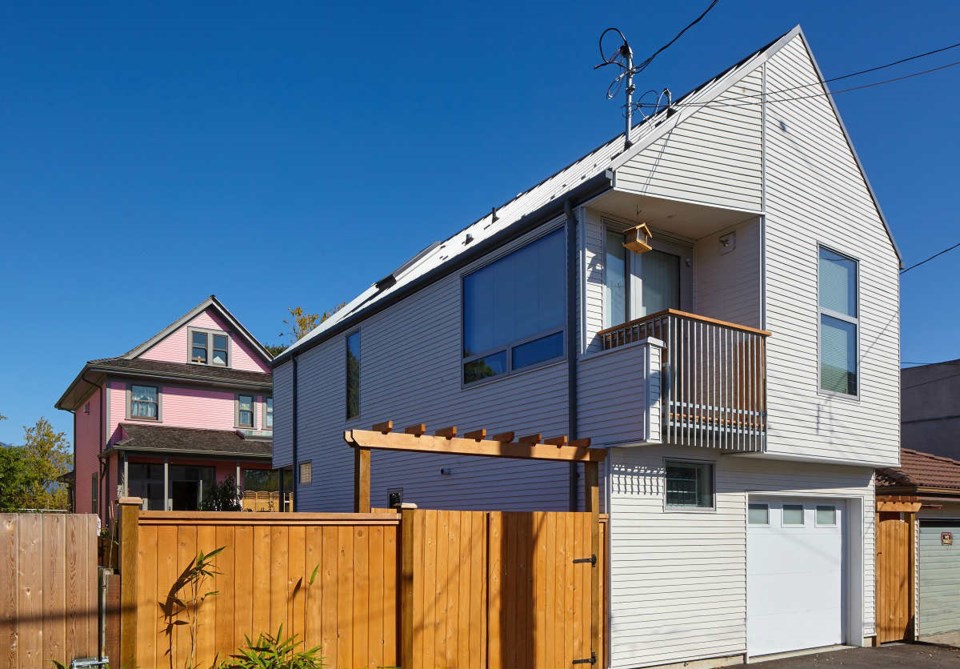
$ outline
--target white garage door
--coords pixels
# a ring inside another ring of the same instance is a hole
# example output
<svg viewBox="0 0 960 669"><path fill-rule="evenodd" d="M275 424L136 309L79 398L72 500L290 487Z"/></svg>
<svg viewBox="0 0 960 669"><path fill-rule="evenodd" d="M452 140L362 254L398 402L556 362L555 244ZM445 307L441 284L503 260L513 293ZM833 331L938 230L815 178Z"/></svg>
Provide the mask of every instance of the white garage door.
<svg viewBox="0 0 960 669"><path fill-rule="evenodd" d="M752 656L842 644L843 640L843 506L841 502L829 500L751 499L749 506L747 551L747 622L748 652Z"/></svg>

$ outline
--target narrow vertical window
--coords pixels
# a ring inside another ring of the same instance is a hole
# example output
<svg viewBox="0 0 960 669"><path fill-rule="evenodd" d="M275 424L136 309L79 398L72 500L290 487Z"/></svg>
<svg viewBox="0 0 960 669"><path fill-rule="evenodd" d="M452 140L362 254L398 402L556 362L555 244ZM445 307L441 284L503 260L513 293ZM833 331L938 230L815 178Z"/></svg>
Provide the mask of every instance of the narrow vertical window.
<svg viewBox="0 0 960 669"><path fill-rule="evenodd" d="M208 361L208 340L207 333L203 332L193 332L191 336L191 361L195 363L206 364Z"/></svg>
<svg viewBox="0 0 960 669"><path fill-rule="evenodd" d="M99 482L99 478L97 473L93 473L91 476L91 513L95 514L99 514L98 504Z"/></svg>
<svg viewBox="0 0 960 669"><path fill-rule="evenodd" d="M858 272L857 261L820 246L819 254L820 365L820 389L826 391L849 395L857 395L859 391L858 338L859 313L858 296Z"/></svg>
<svg viewBox="0 0 960 669"><path fill-rule="evenodd" d="M253 397L249 395L237 395L237 424L239 427L250 428L254 428L254 410Z"/></svg>
<svg viewBox="0 0 960 669"><path fill-rule="evenodd" d="M228 339L226 335L212 334L213 346L212 365L228 366Z"/></svg>
<svg viewBox="0 0 960 669"><path fill-rule="evenodd" d="M607 230L605 247L604 284L604 327L612 327L628 321L628 282L627 249L623 246L624 238L623 234Z"/></svg>
<svg viewBox="0 0 960 669"><path fill-rule="evenodd" d="M360 383L361 347L360 332L356 331L347 337L346 344L346 404L347 408L346 415L348 419L360 416Z"/></svg>
<svg viewBox="0 0 960 669"><path fill-rule="evenodd" d="M273 429L273 401L272 397L266 397L265 402L264 429Z"/></svg>

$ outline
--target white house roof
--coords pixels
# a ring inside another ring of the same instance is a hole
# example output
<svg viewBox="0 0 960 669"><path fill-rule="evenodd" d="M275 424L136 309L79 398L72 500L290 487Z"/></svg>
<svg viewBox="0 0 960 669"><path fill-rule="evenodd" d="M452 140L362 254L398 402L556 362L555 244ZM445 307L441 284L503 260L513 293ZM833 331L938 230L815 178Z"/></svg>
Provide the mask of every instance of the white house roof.
<svg viewBox="0 0 960 669"><path fill-rule="evenodd" d="M664 109L645 119L631 130L632 147L625 151L622 133L529 189L518 194L507 202L442 242L431 245L349 302L334 315L291 346L274 360L274 365L280 364L297 352L306 349L363 318L362 314L381 304L429 273L455 261L461 256L498 233L504 232L545 207L560 201L578 186L608 173L645 148L665 131L693 112L687 113ZM699 86L674 102L705 103L715 97L776 52L797 35L802 35L801 27L797 26L790 31ZM689 108L696 110L698 105L690 103Z"/></svg>

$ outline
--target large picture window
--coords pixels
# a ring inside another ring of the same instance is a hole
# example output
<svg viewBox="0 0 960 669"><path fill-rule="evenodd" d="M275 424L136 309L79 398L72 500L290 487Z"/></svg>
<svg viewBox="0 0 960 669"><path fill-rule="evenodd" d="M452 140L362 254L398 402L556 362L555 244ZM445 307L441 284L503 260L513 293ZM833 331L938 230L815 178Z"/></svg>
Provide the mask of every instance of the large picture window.
<svg viewBox="0 0 960 669"><path fill-rule="evenodd" d="M858 327L859 323L858 302L858 272L857 261L820 246L819 253L820 366L820 390L849 395L858 395Z"/></svg>
<svg viewBox="0 0 960 669"><path fill-rule="evenodd" d="M564 352L565 284L565 239L561 228L466 276L463 281L463 383L470 383L562 357Z"/></svg>

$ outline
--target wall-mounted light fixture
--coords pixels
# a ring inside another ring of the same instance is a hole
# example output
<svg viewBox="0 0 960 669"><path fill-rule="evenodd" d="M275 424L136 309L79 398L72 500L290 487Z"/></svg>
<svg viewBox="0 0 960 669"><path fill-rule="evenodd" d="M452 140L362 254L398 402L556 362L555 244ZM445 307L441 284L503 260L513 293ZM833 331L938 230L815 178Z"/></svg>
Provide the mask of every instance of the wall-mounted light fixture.
<svg viewBox="0 0 960 669"><path fill-rule="evenodd" d="M633 252L640 254L648 252L653 249L650 243L653 236L646 223L641 224L627 231L624 235L624 241L623 246Z"/></svg>

